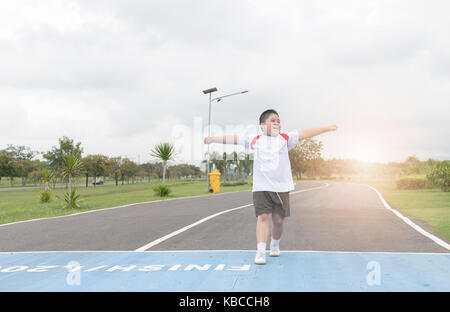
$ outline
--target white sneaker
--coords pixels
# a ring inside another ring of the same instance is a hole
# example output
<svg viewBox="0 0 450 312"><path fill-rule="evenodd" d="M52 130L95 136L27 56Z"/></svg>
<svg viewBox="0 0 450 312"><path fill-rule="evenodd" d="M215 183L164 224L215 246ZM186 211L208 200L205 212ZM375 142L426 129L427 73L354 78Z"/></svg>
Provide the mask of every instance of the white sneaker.
<svg viewBox="0 0 450 312"><path fill-rule="evenodd" d="M257 250L256 255L254 260L255 264L261 264L261 265L266 263L266 253L261 251L258 251Z"/></svg>
<svg viewBox="0 0 450 312"><path fill-rule="evenodd" d="M271 244L270 247L270 254L268 254L272 257L279 257L280 255L280 250L279 245L275 246Z"/></svg>

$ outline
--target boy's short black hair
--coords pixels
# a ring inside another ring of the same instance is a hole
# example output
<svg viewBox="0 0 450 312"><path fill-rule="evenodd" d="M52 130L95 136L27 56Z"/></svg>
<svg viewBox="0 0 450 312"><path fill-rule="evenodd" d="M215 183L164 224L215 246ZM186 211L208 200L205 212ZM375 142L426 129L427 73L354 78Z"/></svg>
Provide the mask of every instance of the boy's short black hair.
<svg viewBox="0 0 450 312"><path fill-rule="evenodd" d="M279 116L277 112L273 109L269 109L265 111L264 111L261 115L259 119L259 123L261 124L264 123L271 114L277 114L275 115Z"/></svg>

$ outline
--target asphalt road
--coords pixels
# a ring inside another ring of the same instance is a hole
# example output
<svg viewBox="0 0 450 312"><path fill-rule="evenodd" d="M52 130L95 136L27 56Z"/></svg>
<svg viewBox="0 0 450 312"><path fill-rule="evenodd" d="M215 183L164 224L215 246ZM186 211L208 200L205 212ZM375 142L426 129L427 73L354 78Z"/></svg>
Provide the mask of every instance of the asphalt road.
<svg viewBox="0 0 450 312"><path fill-rule="evenodd" d="M134 251L171 233L192 225L180 233L158 243L147 250L252 250L256 248L255 230L256 220L250 191L244 191L161 201L132 205L125 207L102 210L68 216L4 225L0 225L0 252L41 251ZM296 191L307 190L290 194L291 216L286 219L282 239L280 244L281 250L337 251L368 252L396 252L449 253L450 251L418 232L385 207L375 191L364 185L339 182L327 182L327 188L324 182L298 181L296 185ZM196 221L217 215L196 225ZM238 207L243 207L232 211L227 210Z"/></svg>

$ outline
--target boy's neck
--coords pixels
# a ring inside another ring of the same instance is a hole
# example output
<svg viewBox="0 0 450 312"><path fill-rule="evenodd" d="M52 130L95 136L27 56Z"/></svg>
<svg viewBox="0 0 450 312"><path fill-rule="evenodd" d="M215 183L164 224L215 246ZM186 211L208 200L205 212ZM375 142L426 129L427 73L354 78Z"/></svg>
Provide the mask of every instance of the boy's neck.
<svg viewBox="0 0 450 312"><path fill-rule="evenodd" d="M281 133L279 133L276 135L269 135L263 132L263 135L266 136L271 137L275 137L279 135Z"/></svg>

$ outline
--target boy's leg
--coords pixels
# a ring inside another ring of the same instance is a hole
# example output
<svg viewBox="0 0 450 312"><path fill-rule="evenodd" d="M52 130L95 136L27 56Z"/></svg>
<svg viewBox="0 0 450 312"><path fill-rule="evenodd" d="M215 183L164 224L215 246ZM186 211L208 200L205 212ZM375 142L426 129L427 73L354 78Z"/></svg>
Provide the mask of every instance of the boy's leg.
<svg viewBox="0 0 450 312"><path fill-rule="evenodd" d="M270 228L270 214L265 213L260 215L257 218L256 233L257 243L266 243L269 236Z"/></svg>
<svg viewBox="0 0 450 312"><path fill-rule="evenodd" d="M271 216L273 208L273 202L270 196L269 192L263 191L253 192L253 202L255 210L255 214L257 218L256 232L257 246L257 250L255 258L255 264L266 264L265 256L266 258L266 243L269 237L270 233L270 224Z"/></svg>
<svg viewBox="0 0 450 312"><path fill-rule="evenodd" d="M275 211L272 215L272 239L276 240L280 240L283 230L283 226L284 218L277 213Z"/></svg>
<svg viewBox="0 0 450 312"><path fill-rule="evenodd" d="M266 262L265 256L266 250L266 242L268 238L270 230L270 214L264 213L257 216L256 234L257 242L257 250L254 262L257 264L265 264Z"/></svg>
<svg viewBox="0 0 450 312"><path fill-rule="evenodd" d="M274 206L274 210L272 214L272 237L270 247L270 257L276 257L280 256L280 251L279 244L283 230L283 226L284 218L290 215L289 202L289 192L283 192L281 193L277 193L277 196L280 201L278 205Z"/></svg>
<svg viewBox="0 0 450 312"><path fill-rule="evenodd" d="M256 237L258 246L258 250L261 251L264 243L265 245L270 233L270 222L272 211L273 203L270 196L269 192L263 191L258 191L253 193L253 202L255 210L255 214L257 218L256 233Z"/></svg>
<svg viewBox="0 0 450 312"><path fill-rule="evenodd" d="M275 212L272 215L272 235L270 247L270 251L269 255L272 257L276 257L280 256L280 251L279 244L281 237L283 229L283 224L284 218Z"/></svg>
<svg viewBox="0 0 450 312"><path fill-rule="evenodd" d="M272 215L272 224L273 222L272 231L272 243L275 239L276 246L281 237L283 230L283 226L284 218L290 216L290 209L289 192L280 192L278 193L272 193L271 195L275 203L274 208ZM278 197L276 199L274 194Z"/></svg>

